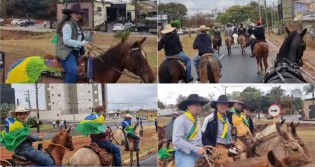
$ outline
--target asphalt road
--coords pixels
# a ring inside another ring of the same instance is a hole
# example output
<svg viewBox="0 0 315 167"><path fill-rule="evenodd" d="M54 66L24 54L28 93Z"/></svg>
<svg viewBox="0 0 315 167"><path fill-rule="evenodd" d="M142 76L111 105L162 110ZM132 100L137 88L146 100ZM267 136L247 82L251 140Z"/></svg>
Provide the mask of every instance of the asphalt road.
<svg viewBox="0 0 315 167"><path fill-rule="evenodd" d="M227 55L227 50L225 45L223 41L221 49L220 50L220 55L221 59L220 60L222 64L222 77L221 77L219 82L222 83L262 83L263 80L262 76L257 74L257 66L256 59L251 57L250 58L251 52L250 47L249 47L245 49L245 53L243 56L241 53L241 49L239 45L235 46L237 47L232 47L231 55ZM268 42L269 48L269 55L268 59L269 65L269 69L272 65L277 53L277 48L274 48L270 42ZM196 57L191 57L192 63L192 76L196 79L197 79L197 74L195 66L193 62ZM198 81L194 80L195 84Z"/></svg>
<svg viewBox="0 0 315 167"><path fill-rule="evenodd" d="M144 167L157 166L157 154L155 154L157 153L153 154L147 157L143 160L141 160L139 165L143 167L144 165ZM136 163L132 164L135 165L136 165ZM135 162L135 159L134 160Z"/></svg>

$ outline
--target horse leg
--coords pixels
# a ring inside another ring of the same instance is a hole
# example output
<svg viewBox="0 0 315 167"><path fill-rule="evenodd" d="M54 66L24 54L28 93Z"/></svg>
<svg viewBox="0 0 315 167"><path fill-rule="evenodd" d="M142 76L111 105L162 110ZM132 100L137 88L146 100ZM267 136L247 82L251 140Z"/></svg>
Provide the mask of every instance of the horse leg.
<svg viewBox="0 0 315 167"><path fill-rule="evenodd" d="M134 165L133 164L133 151L130 151L130 166Z"/></svg>
<svg viewBox="0 0 315 167"><path fill-rule="evenodd" d="M159 140L158 146L158 150L160 150L163 146L163 140L161 140L160 142Z"/></svg>
<svg viewBox="0 0 315 167"><path fill-rule="evenodd" d="M265 73L265 75L268 68L268 54L264 56L263 61L264 61Z"/></svg>
<svg viewBox="0 0 315 167"><path fill-rule="evenodd" d="M256 55L257 67L257 74L260 74L259 66L260 62L259 64L260 60L258 59L261 59L257 56Z"/></svg>
<svg viewBox="0 0 315 167"><path fill-rule="evenodd" d="M136 154L137 162L137 166L139 167L140 166L139 161L139 151L137 151Z"/></svg>
<svg viewBox="0 0 315 167"><path fill-rule="evenodd" d="M166 148L169 148L171 141L169 139L167 142Z"/></svg>

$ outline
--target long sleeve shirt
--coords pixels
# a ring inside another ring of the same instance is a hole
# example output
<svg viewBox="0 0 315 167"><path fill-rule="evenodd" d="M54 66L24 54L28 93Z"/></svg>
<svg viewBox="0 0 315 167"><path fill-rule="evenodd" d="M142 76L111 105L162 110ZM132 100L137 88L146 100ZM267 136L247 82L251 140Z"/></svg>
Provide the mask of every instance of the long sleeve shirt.
<svg viewBox="0 0 315 167"><path fill-rule="evenodd" d="M71 39L72 33L72 29L70 25L71 24L65 24L62 29L63 39L63 43L68 46L79 49L80 48L83 46L84 46L85 42L83 41L82 40L82 33L83 33L79 28L77 25L78 29L78 40L75 40Z"/></svg>
<svg viewBox="0 0 315 167"><path fill-rule="evenodd" d="M180 150L187 154L189 154L192 152L191 151L198 154L198 152L201 148L200 147L202 146L201 135L201 128L199 120L198 119L198 124L199 128L197 134L195 138L191 140L186 139L185 137L189 132L193 126L194 124L183 114L177 118L176 119L174 123L173 135L172 136L172 141L175 147Z"/></svg>

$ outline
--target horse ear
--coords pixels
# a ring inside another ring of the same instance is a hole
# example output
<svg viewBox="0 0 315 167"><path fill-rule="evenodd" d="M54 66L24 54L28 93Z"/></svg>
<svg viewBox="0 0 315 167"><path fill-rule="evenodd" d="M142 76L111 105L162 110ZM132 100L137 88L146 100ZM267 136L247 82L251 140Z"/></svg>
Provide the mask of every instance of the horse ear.
<svg viewBox="0 0 315 167"><path fill-rule="evenodd" d="M294 126L293 122L294 122L293 120L290 124L290 127L293 127Z"/></svg>
<svg viewBox="0 0 315 167"><path fill-rule="evenodd" d="M140 46L141 45L146 41L147 37L143 37L145 38L142 38L139 42Z"/></svg>
<svg viewBox="0 0 315 167"><path fill-rule="evenodd" d="M70 133L70 132L73 128L73 126L71 127L67 130L67 133L71 134Z"/></svg>
<svg viewBox="0 0 315 167"><path fill-rule="evenodd" d="M305 28L300 35L302 38L303 38L307 31L307 28Z"/></svg>
<svg viewBox="0 0 315 167"><path fill-rule="evenodd" d="M282 130L281 129L281 124L277 123L276 124L276 129L279 135L285 139L286 140L290 139L289 138L288 134Z"/></svg>
<svg viewBox="0 0 315 167"><path fill-rule="evenodd" d="M285 121L285 119L282 119L282 121L280 123L281 126Z"/></svg>
<svg viewBox="0 0 315 167"><path fill-rule="evenodd" d="M273 151L269 151L268 154L268 161L269 161L271 165L275 166L276 162L276 157L274 155Z"/></svg>
<svg viewBox="0 0 315 167"><path fill-rule="evenodd" d="M288 35L289 33L290 35L290 31L286 26L285 29Z"/></svg>

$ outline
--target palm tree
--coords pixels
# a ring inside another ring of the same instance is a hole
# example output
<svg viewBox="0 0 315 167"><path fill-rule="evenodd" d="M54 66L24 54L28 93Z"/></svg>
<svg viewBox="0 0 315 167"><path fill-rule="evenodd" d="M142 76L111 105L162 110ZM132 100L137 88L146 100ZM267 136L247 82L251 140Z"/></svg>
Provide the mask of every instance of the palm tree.
<svg viewBox="0 0 315 167"><path fill-rule="evenodd" d="M311 92L312 94L313 108L314 106L314 102L315 104L314 100L315 90L315 85L313 84L308 84L308 85L303 87L303 89L306 95L310 94Z"/></svg>
<svg viewBox="0 0 315 167"><path fill-rule="evenodd" d="M280 87L282 86L278 86L276 87L272 87L270 91L269 95L272 99L274 101L278 103L279 103L282 97L284 96L286 91L285 90Z"/></svg>

